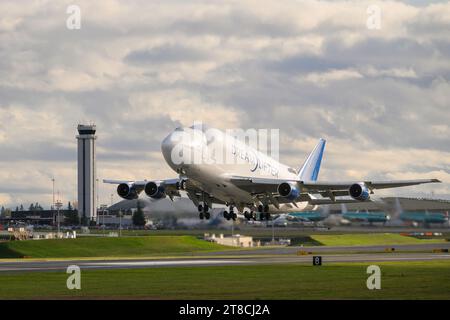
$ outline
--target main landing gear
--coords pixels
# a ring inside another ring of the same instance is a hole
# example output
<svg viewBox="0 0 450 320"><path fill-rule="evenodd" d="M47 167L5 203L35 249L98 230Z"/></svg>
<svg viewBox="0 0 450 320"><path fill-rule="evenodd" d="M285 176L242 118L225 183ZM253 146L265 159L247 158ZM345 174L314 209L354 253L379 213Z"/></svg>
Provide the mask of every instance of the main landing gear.
<svg viewBox="0 0 450 320"><path fill-rule="evenodd" d="M252 210L250 211L244 211L244 217L248 220L246 221L250 221L252 218L255 222L257 219L256 213Z"/></svg>
<svg viewBox="0 0 450 320"><path fill-rule="evenodd" d="M224 218L228 220L233 219L235 221L237 219L237 215L234 211L234 207L232 206L230 206L228 211L225 210L223 213Z"/></svg>
<svg viewBox="0 0 450 320"><path fill-rule="evenodd" d="M199 214L199 218L203 220L204 219L209 220L210 218L209 206L206 204L202 205L201 203L198 207Z"/></svg>
<svg viewBox="0 0 450 320"><path fill-rule="evenodd" d="M269 206L267 205L260 205L258 206L259 218L261 221L266 220L270 220Z"/></svg>
<svg viewBox="0 0 450 320"><path fill-rule="evenodd" d="M181 180L177 182L176 183L175 185L177 190L185 190L187 189L186 186L187 181L185 180Z"/></svg>
<svg viewBox="0 0 450 320"><path fill-rule="evenodd" d="M252 220L256 221L258 216L261 221L266 220L270 220L269 206L267 205L261 205L257 207L258 211L258 214L252 210L250 211L247 210L243 212L244 217L249 221ZM228 220L232 220L231 219L235 220L237 219L237 215L234 211L234 207L230 205L229 210L229 211L225 210L223 213L224 218Z"/></svg>

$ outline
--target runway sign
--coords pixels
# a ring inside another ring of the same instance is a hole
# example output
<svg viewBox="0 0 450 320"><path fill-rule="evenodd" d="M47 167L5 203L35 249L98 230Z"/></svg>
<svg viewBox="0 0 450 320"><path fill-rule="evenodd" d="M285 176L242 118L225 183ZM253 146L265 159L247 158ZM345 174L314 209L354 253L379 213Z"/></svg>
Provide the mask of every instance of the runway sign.
<svg viewBox="0 0 450 320"><path fill-rule="evenodd" d="M313 266L321 266L322 264L322 257L320 256L313 256Z"/></svg>

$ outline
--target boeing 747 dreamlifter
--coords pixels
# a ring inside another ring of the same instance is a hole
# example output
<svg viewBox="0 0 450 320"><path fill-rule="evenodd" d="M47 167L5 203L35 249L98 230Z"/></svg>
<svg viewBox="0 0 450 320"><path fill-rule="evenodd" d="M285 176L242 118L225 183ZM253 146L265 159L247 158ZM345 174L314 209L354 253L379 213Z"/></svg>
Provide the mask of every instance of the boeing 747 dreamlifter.
<svg viewBox="0 0 450 320"><path fill-rule="evenodd" d="M248 219L270 219L270 214L314 209L318 205L359 201L370 201L370 195L377 189L394 188L441 181L434 179L404 180L398 181L355 181L339 182L317 181L325 146L325 140L321 138L300 169L297 169L284 165L233 136L216 129L195 125L191 127L179 127L162 141L161 149L166 162L179 176L175 178L155 181L146 181L103 180L107 183L118 184L117 191L120 197L127 199L137 199L142 191L150 198L158 199L168 197L172 199L177 196L181 196L180 191L184 191L198 208L200 219L209 219L213 204L226 205L228 209L222 214L228 220L237 218L236 209Z"/></svg>

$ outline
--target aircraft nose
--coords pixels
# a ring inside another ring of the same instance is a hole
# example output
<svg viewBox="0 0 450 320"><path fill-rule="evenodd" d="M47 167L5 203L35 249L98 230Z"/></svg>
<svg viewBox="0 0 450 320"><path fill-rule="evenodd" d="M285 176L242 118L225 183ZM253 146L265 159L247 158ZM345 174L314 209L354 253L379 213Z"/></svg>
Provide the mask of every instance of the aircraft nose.
<svg viewBox="0 0 450 320"><path fill-rule="evenodd" d="M168 164L171 165L173 164L172 157L172 153L175 147L176 143L175 139L174 138L174 134L172 133L163 139L163 140L161 144L161 149L164 157Z"/></svg>
<svg viewBox="0 0 450 320"><path fill-rule="evenodd" d="M205 135L197 130L196 131L189 128L179 128L163 139L161 146L162 153L167 163L175 170L179 169L180 167L193 164L196 158L191 156L197 151L200 155L207 143Z"/></svg>
<svg viewBox="0 0 450 320"><path fill-rule="evenodd" d="M182 128L177 128L177 129L164 138L161 144L161 150L164 157L166 161L172 169L177 170L180 166L184 164L185 160L184 153L185 145L188 138L188 133Z"/></svg>

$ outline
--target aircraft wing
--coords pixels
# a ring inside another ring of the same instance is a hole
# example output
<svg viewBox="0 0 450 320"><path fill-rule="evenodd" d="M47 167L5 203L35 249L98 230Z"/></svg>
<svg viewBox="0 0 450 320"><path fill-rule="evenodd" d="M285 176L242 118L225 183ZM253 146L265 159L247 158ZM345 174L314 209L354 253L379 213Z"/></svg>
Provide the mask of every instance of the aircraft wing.
<svg viewBox="0 0 450 320"><path fill-rule="evenodd" d="M148 182L152 181L156 183L161 183L165 185L173 185L175 186L177 182L179 182L180 178L172 178L174 179L156 180L137 180L139 181L133 180L118 180L104 179L103 182L109 184L115 184L130 183L134 184L138 186L145 186Z"/></svg>
<svg viewBox="0 0 450 320"><path fill-rule="evenodd" d="M308 201L308 202L313 205L318 205L337 204L341 204L356 203L358 202L359 204L360 201L352 199L337 199L333 200L329 199L312 199Z"/></svg>
<svg viewBox="0 0 450 320"><path fill-rule="evenodd" d="M370 189L381 189L394 188L408 186L423 184L428 183L436 183L441 181L437 179L418 179L416 180L405 180L383 181L361 181ZM338 190L347 190L352 184L361 182L354 182L356 181L348 182L337 182L339 183L331 182L322 182L317 181L313 182L300 182L302 186L309 190L317 191Z"/></svg>
<svg viewBox="0 0 450 320"><path fill-rule="evenodd" d="M116 184L129 183L133 183L140 186L145 186L145 185L147 182L147 180L138 181L130 180L119 180L105 179L104 178L103 183L110 184Z"/></svg>
<svg viewBox="0 0 450 320"><path fill-rule="evenodd" d="M287 182L299 183L301 187L305 189L318 192L322 191L337 190L335 191L347 190L352 185L356 183L363 183L370 189L380 189L393 188L416 185L428 183L437 183L442 181L435 179L427 179L405 180L381 181L356 181L338 182L316 181L306 182L298 180L288 180L264 178L250 177L232 176L230 181L239 186L247 187L251 188L253 186L256 190L258 185L262 185L261 189L272 189L282 183Z"/></svg>
<svg viewBox="0 0 450 320"><path fill-rule="evenodd" d="M429 183L442 182L437 179L398 180L396 181L356 181L338 182L316 181L310 181L306 182L298 180L289 180L253 177L231 176L230 180L233 184L242 189L256 195L263 194L269 195L269 198L274 199L279 203L292 202L279 196L277 189L280 184L285 182L298 184L301 191L301 193L297 201L307 201L312 204L348 203L350 201L344 200L336 200L335 197L342 196L348 196L350 186L356 183L364 183L371 192L375 189L379 189L394 188ZM319 194L331 200L319 199L314 199L308 194Z"/></svg>
<svg viewBox="0 0 450 320"><path fill-rule="evenodd" d="M109 184L131 184L135 186L141 192L144 188L147 183L151 181L156 183L164 187L166 193L172 200L174 196L180 196L179 190L179 186L178 184L180 180L179 178L172 178L174 179L154 180L118 180L104 179L103 182Z"/></svg>
<svg viewBox="0 0 450 320"><path fill-rule="evenodd" d="M166 194L172 201L174 197L179 197L181 196L180 192L181 190L185 191L189 199L197 206L199 205L201 201L205 201L212 205L212 203L224 204L224 202L208 194L207 193L207 198L203 199L203 193L201 189L196 185L196 183L186 178L170 178L172 179L156 180L116 180L106 179L102 182L109 184L114 184L118 185L123 183L132 185L136 186L140 193L144 189L146 184L151 181L161 186L163 186ZM182 179L186 183L183 187L179 184Z"/></svg>

